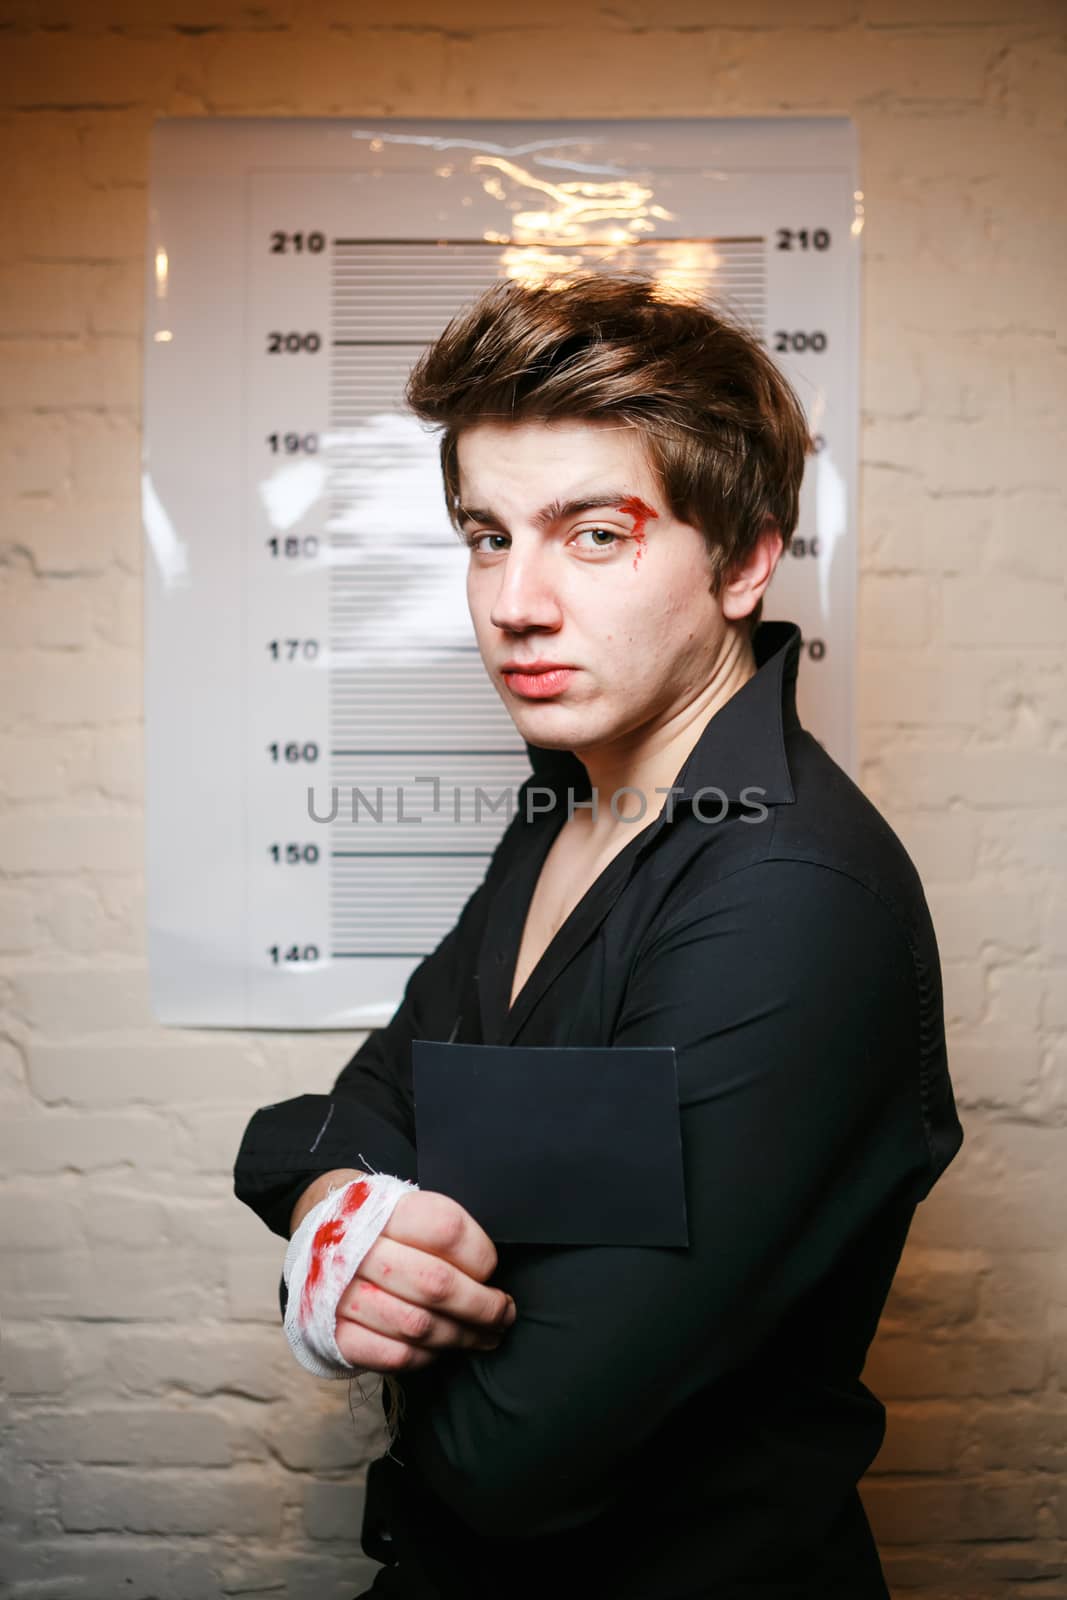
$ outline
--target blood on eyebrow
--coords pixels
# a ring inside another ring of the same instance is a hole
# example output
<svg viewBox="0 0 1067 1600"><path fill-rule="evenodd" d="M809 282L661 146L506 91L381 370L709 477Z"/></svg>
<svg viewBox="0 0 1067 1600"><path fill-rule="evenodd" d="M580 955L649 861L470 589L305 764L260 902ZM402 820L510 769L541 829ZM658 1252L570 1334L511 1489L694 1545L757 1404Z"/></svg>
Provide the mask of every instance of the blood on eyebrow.
<svg viewBox="0 0 1067 1600"><path fill-rule="evenodd" d="M646 537L646 524L649 518L658 518L659 513L649 506L637 496L629 496L618 504L615 509L624 514L631 516L634 520L634 537L636 544L633 566L635 571L644 552Z"/></svg>

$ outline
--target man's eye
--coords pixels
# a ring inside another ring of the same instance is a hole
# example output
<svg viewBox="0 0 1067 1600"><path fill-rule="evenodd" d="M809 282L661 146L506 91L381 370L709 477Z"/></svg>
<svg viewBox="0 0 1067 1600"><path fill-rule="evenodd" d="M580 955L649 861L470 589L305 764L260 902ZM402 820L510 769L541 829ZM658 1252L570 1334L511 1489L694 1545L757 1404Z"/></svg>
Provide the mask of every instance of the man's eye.
<svg viewBox="0 0 1067 1600"><path fill-rule="evenodd" d="M621 537L616 531L603 528L590 528L581 530L575 537L580 540L588 536L591 542L582 548L611 548L611 542L617 540Z"/></svg>
<svg viewBox="0 0 1067 1600"><path fill-rule="evenodd" d="M471 550L484 553L487 551L492 552L507 548L508 535L494 532L483 532L468 536L467 542ZM482 542L486 540L496 540L504 542L497 544L491 544L487 546Z"/></svg>

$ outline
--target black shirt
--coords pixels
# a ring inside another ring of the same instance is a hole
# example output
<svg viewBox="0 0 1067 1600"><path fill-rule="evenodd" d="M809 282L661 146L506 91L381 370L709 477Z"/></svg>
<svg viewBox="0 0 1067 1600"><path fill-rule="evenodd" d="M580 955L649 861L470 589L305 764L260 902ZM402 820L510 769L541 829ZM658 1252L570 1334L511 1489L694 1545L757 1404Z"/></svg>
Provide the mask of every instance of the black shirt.
<svg viewBox="0 0 1067 1600"><path fill-rule="evenodd" d="M235 1171L235 1192L283 1237L298 1193L321 1171L367 1166L416 1179L410 1045L413 1038L547 1046L675 1046L690 1244L687 1248L501 1246L493 1282L514 1295L519 1317L495 1352L452 1351L402 1380L406 1407L397 1442L369 1471L363 1548L385 1563L372 1592L421 1600L598 1593L619 1600L882 1598L888 1593L856 1486L884 1440L885 1409L859 1378L915 1211L963 1143L946 1061L939 956L916 869L892 829L798 719L794 697L801 635L793 623L762 622L753 638L758 671L710 718L657 819L638 827L559 929L510 1010L509 997L526 911L548 848L567 815L566 790L589 797L586 769L571 753L529 749L533 770L485 877L450 933L414 973L391 1023L369 1035L326 1096L307 1095L258 1111L246 1130Z"/></svg>

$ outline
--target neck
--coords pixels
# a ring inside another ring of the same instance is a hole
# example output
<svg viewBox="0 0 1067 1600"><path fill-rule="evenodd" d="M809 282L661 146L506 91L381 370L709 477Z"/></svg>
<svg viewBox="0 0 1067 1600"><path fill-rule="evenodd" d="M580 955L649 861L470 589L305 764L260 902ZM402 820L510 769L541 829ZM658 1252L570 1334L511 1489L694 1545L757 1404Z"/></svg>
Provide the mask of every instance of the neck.
<svg viewBox="0 0 1067 1600"><path fill-rule="evenodd" d="M610 745L575 752L583 763L599 801L597 820L589 823L591 834L606 839L621 829L630 835L637 823L618 822L611 809L611 796L624 788L632 788L645 797L646 807L640 826L652 821L666 804L667 794L656 794L656 789L668 790L712 717L757 672L755 657L748 633L731 628L727 632L710 677L695 695L650 724L646 724ZM623 795L615 804L622 815L634 818L641 808L637 794Z"/></svg>

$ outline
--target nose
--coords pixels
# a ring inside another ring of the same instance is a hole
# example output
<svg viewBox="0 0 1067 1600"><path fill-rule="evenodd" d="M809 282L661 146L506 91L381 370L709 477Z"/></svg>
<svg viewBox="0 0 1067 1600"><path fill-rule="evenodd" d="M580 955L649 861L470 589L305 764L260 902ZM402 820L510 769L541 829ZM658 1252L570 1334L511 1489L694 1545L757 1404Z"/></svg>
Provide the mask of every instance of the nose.
<svg viewBox="0 0 1067 1600"><path fill-rule="evenodd" d="M505 632L518 633L536 629L551 631L558 629L562 622L562 612L551 576L551 549L546 550L539 542L523 545L514 539L504 561L497 569L499 582L490 611L490 619L494 626Z"/></svg>

